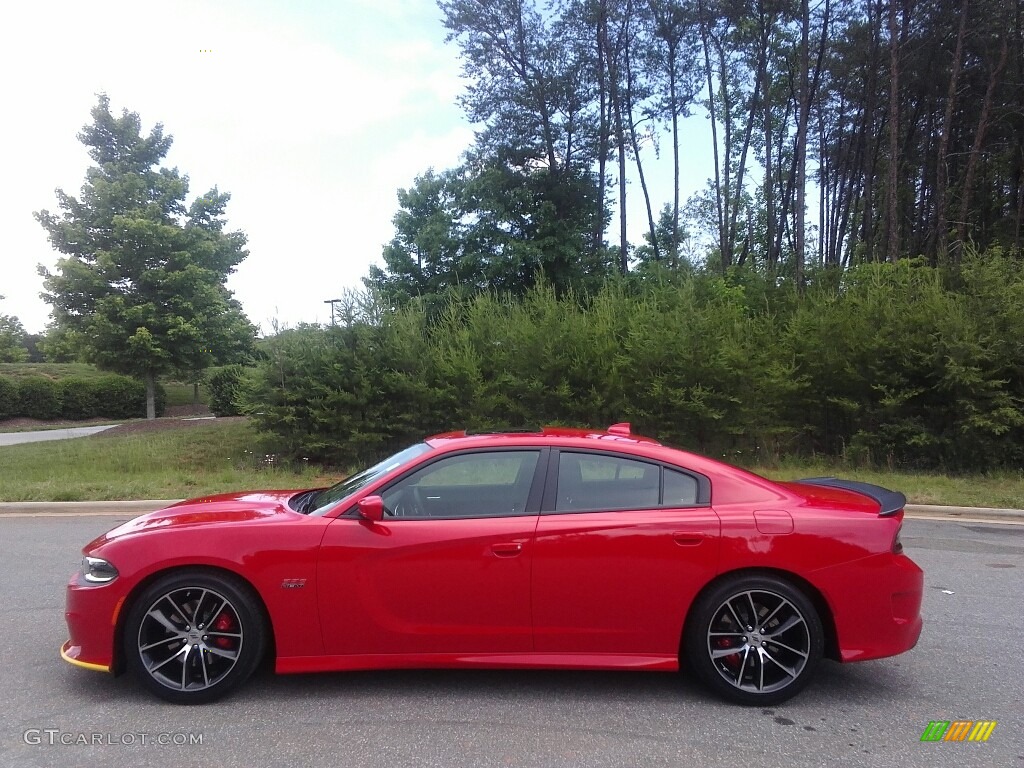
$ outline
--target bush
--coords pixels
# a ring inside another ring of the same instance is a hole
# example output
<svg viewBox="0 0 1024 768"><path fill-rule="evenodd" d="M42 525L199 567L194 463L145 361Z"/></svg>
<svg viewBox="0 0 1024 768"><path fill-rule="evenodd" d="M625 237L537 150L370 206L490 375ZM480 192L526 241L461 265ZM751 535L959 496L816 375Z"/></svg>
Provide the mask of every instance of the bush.
<svg viewBox="0 0 1024 768"><path fill-rule="evenodd" d="M743 269L723 276L704 271L673 281L613 280L594 296L559 295L542 285L515 299L488 294L427 307L413 303L398 311L372 309L335 327L304 326L269 337L254 384L243 388L244 410L294 458L309 457L347 467L379 457L426 434L457 428L504 429L558 423L602 428L616 421L632 421L636 432L733 460L776 461L786 455L845 456L895 467L965 471L1024 466L1024 263L994 252L967 256L954 268L935 269L918 260L809 271L803 291L784 279Z"/></svg>
<svg viewBox="0 0 1024 768"><path fill-rule="evenodd" d="M208 378L208 383L210 399L210 409L215 416L236 416L240 414L238 403L238 396L245 374L245 369L240 365L228 365L214 371Z"/></svg>
<svg viewBox="0 0 1024 768"><path fill-rule="evenodd" d="M17 383L14 379L6 377L0 377L0 420L12 418L18 415L20 405L19 400Z"/></svg>
<svg viewBox="0 0 1024 768"><path fill-rule="evenodd" d="M100 396L95 380L70 377L59 381L62 401L62 417L71 420L81 420L93 418L99 415Z"/></svg>
<svg viewBox="0 0 1024 768"><path fill-rule="evenodd" d="M122 419L143 418L146 414L146 392L144 383L135 379L115 374L106 374L95 381L98 404L97 408L99 416L112 419Z"/></svg>
<svg viewBox="0 0 1024 768"><path fill-rule="evenodd" d="M49 420L58 419L61 415L61 391L58 383L42 376L32 375L21 379L18 386L18 415L39 420Z"/></svg>

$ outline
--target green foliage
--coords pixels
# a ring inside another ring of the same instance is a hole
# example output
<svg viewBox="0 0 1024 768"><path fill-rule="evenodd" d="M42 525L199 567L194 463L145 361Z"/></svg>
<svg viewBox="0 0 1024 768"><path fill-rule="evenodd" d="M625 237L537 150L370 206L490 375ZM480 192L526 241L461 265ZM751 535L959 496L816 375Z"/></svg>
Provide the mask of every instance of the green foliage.
<svg viewBox="0 0 1024 768"><path fill-rule="evenodd" d="M224 213L229 197L214 188L187 205L188 180L175 169L159 168L172 143L160 124L143 137L139 115L125 111L120 118L111 115L109 99L102 95L92 113L93 121L79 136L96 164L88 169L80 200L58 190L59 215L43 210L36 215L55 249L65 254L54 273L40 269L58 328L100 367L153 382L155 375L173 372L196 373L217 362L228 362L251 350L254 331L224 283L246 255L244 233L225 231ZM55 340L54 355L63 353L63 346Z"/></svg>
<svg viewBox="0 0 1024 768"><path fill-rule="evenodd" d="M23 326L17 317L0 313L0 362L21 362L29 359L29 352L26 346L26 334ZM0 294L0 300L5 298Z"/></svg>
<svg viewBox="0 0 1024 768"><path fill-rule="evenodd" d="M29 376L21 379L18 385L18 415L39 420L49 420L59 418L61 414L61 388L57 383L50 379L40 376Z"/></svg>
<svg viewBox="0 0 1024 768"><path fill-rule="evenodd" d="M41 420L81 420L93 418L126 419L141 418L146 414L146 386L138 380L115 374L99 374L85 366L24 366L25 371L0 370L0 418L26 417ZM158 415L163 413L166 407L166 390L158 383L155 388L155 402ZM62 367L73 369L70 375L58 375Z"/></svg>
<svg viewBox="0 0 1024 768"><path fill-rule="evenodd" d="M98 416L103 393L96 380L77 378L64 378L57 383L60 393L62 405L61 417L65 419L72 420L82 420Z"/></svg>
<svg viewBox="0 0 1024 768"><path fill-rule="evenodd" d="M520 295L540 278L552 284L561 293L573 288L596 286L609 270L607 264L588 255L588 241L596 221L597 192L590 178L564 172L557 177L546 170L513 168L506 164L477 158L463 167L438 174L430 171L416 178L414 187L398 191L400 209L393 218L396 235L383 251L384 268L373 266L364 282L394 306L402 306L417 297L435 307L443 304L454 290L470 297L481 289Z"/></svg>
<svg viewBox="0 0 1024 768"><path fill-rule="evenodd" d="M208 379L208 385L210 392L210 410L217 416L238 416L240 412L237 401L240 390L245 374L245 369L240 365L229 365L221 368L211 373Z"/></svg>
<svg viewBox="0 0 1024 768"><path fill-rule="evenodd" d="M558 294L550 285L539 285L520 298L484 293L469 300L455 296L431 308L415 302L396 312L369 306L333 329L306 326L266 339L267 358L242 398L260 429L281 437L289 454L347 466L371 459L427 434L457 428L483 429L528 428L551 422L602 427L619 420L633 421L636 431L733 460L775 462L788 455L833 456L870 464L959 471L1021 466L1024 460L1024 273L1016 261L994 253L967 257L956 270L940 271L916 261L859 265L836 280L834 271L813 272L802 296L791 283L741 269L666 279L641 275L612 281L594 295Z"/></svg>
<svg viewBox="0 0 1024 768"><path fill-rule="evenodd" d="M17 382L13 379L6 377L0 376L0 420L11 418L17 415L20 405Z"/></svg>

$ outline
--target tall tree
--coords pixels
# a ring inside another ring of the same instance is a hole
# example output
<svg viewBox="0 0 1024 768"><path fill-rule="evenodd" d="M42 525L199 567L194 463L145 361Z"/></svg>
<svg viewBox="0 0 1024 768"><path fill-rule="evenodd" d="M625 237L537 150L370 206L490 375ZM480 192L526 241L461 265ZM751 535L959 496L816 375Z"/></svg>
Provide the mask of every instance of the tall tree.
<svg viewBox="0 0 1024 768"><path fill-rule="evenodd" d="M119 118L111 112L109 98L102 94L92 112L93 122L78 135L95 164L88 169L79 199L58 189L58 215L42 209L35 216L47 232L53 248L64 254L53 273L39 266L56 323L84 343L87 358L100 367L141 378L147 387L147 418L155 418L155 383L157 376L171 372L194 371L214 361L224 361L256 334L224 283L246 256L244 233L225 231L223 216L228 197L215 188L187 206L188 178L160 165L173 143L159 123L144 137L138 114L124 110Z"/></svg>
<svg viewBox="0 0 1024 768"><path fill-rule="evenodd" d="M0 313L0 362L22 362L28 359L29 353L25 345L26 335L23 326L16 316ZM0 302L5 298L0 294Z"/></svg>

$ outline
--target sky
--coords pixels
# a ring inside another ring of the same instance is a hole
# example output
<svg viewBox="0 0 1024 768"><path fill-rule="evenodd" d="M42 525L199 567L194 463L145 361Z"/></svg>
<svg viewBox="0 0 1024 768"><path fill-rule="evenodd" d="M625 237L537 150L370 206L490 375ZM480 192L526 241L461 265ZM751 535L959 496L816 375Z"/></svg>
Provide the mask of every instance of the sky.
<svg viewBox="0 0 1024 768"><path fill-rule="evenodd" d="M50 318L37 265L53 269L58 258L32 212L57 209L55 188L78 196L91 160L77 138L99 93L106 93L116 114L124 108L139 114L146 132L158 121L175 140L164 163L190 177L190 200L215 186L232 195L226 214L229 229L247 233L249 255L227 282L251 320L266 334L272 327L330 320L328 300L357 287L392 236L398 191L428 169L453 167L473 141L473 131L456 102L464 87L456 44L446 42L440 11L431 0L170 0L160 3L117 0L7 2L0 14L0 80L9 116L0 122L4 178L0 191L0 313L17 315L29 333L42 331ZM651 154L648 172L657 207L671 199L671 157L666 143L659 161ZM709 153L685 152L683 200L709 177ZM639 242L645 225L638 184L630 184L630 240ZM701 118L689 118L687 130L700 131Z"/></svg>

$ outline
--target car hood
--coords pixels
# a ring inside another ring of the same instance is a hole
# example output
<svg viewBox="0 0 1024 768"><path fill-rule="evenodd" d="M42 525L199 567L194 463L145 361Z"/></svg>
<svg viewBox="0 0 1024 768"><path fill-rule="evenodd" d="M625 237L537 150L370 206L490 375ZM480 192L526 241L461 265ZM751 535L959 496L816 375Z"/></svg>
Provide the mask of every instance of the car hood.
<svg viewBox="0 0 1024 768"><path fill-rule="evenodd" d="M201 526L246 523L271 520L297 514L287 505L287 500L300 491L292 490L228 493L186 500L160 510L141 515L118 526L87 545L86 550L119 537L143 532Z"/></svg>

